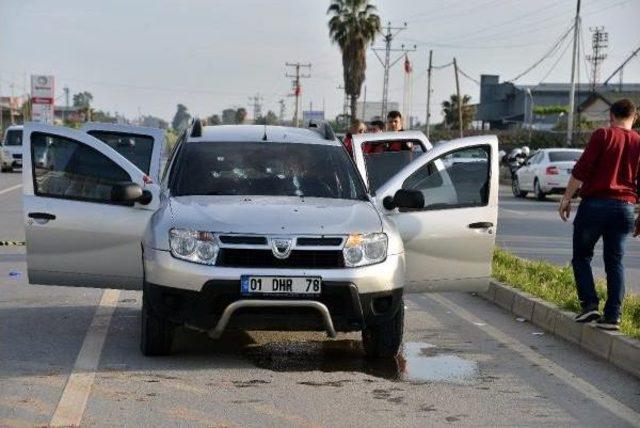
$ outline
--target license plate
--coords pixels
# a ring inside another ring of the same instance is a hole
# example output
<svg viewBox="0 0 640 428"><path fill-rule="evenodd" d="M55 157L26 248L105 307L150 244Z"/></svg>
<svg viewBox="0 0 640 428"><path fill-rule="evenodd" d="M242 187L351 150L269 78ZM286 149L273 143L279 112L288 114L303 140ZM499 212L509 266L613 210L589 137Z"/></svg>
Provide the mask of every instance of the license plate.
<svg viewBox="0 0 640 428"><path fill-rule="evenodd" d="M318 295L321 293L322 281L322 277L293 277L271 276L255 276L243 275L241 278L241 294L246 295L258 294L265 295Z"/></svg>

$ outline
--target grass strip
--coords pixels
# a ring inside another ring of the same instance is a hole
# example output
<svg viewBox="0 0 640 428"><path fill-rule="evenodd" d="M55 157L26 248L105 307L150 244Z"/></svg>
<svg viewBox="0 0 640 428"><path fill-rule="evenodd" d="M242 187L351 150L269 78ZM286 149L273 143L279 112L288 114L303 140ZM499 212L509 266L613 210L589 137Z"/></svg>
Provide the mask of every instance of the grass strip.
<svg viewBox="0 0 640 428"><path fill-rule="evenodd" d="M502 249L496 247L493 258L493 276L496 280L520 289L569 311L579 312L580 306L577 296L572 268L568 266L557 266L547 262L533 261L522 259ZM630 336L640 339L640 295L627 294L623 303L621 323L621 331ZM606 298L606 284L600 277L596 282L597 289L601 302L601 310Z"/></svg>

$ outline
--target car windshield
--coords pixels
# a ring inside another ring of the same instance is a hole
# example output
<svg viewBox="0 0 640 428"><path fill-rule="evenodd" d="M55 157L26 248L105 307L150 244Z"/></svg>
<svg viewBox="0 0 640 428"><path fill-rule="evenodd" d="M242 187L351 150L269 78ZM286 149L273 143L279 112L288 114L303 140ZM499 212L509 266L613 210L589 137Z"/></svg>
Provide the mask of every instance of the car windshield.
<svg viewBox="0 0 640 428"><path fill-rule="evenodd" d="M549 153L549 158L550 162L577 161L583 153L580 151L554 151Z"/></svg>
<svg viewBox="0 0 640 428"><path fill-rule="evenodd" d="M251 142L196 142L185 144L177 161L177 169L170 185L173 196L192 195L248 195L313 197L367 200L366 194L358 173L345 150L339 146L297 143Z"/></svg>
<svg viewBox="0 0 640 428"><path fill-rule="evenodd" d="M22 130L11 130L7 131L6 139L4 143L5 146L21 146L22 144Z"/></svg>

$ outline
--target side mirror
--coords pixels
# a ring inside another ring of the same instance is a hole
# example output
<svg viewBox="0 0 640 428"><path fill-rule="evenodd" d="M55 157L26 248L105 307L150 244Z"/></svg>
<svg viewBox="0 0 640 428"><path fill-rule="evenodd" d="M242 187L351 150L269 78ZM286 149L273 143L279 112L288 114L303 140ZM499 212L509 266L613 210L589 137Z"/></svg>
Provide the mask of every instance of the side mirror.
<svg viewBox="0 0 640 428"><path fill-rule="evenodd" d="M394 197L387 196L387 197L383 199L383 206L388 210L392 210L396 208L415 209L422 209L425 205L425 201L423 193L417 190L410 190L400 189L395 193Z"/></svg>
<svg viewBox="0 0 640 428"><path fill-rule="evenodd" d="M143 205L146 205L150 203L152 199L152 193L148 190L144 190L136 183L131 182L129 183L125 183L114 185L111 194L111 200L114 202L124 202L131 203L138 202Z"/></svg>

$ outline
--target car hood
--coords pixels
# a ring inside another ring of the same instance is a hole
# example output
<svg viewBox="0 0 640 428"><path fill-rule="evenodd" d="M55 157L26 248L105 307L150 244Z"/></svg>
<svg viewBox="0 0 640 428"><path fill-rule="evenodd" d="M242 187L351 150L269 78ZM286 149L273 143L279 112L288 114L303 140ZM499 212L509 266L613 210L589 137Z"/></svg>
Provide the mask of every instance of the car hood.
<svg viewBox="0 0 640 428"><path fill-rule="evenodd" d="M170 205L174 227L187 228L224 233L257 234L276 235L280 234L341 235L353 233L364 233L381 232L382 223L378 212L369 201L316 198L245 196L181 196L170 198Z"/></svg>

